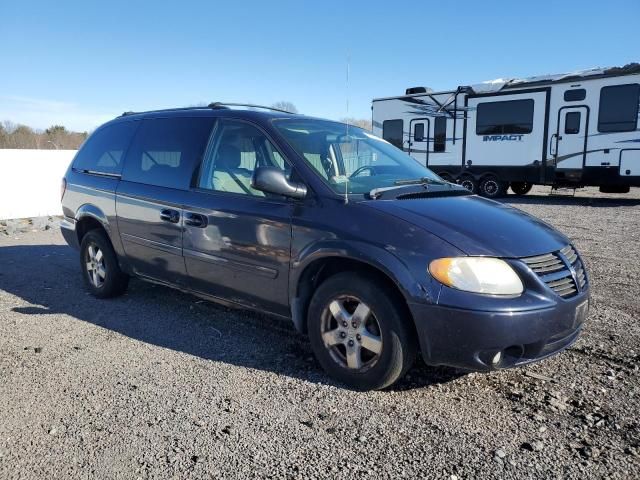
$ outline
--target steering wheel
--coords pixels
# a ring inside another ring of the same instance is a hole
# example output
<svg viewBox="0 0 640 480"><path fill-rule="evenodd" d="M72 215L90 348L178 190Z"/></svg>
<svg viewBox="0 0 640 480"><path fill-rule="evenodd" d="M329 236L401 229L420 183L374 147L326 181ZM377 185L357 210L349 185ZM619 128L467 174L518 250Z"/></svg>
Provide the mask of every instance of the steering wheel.
<svg viewBox="0 0 640 480"><path fill-rule="evenodd" d="M368 165L364 165L356 169L349 177L349 178L353 178L358 176L363 172L368 170L372 173L369 175L374 175L375 170L374 170L373 166Z"/></svg>

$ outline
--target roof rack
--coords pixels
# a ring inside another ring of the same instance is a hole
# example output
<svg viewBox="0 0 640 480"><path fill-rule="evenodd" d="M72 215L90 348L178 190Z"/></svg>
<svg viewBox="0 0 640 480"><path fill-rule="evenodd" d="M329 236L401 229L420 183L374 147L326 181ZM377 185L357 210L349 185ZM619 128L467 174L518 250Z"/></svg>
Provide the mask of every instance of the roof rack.
<svg viewBox="0 0 640 480"><path fill-rule="evenodd" d="M227 109L230 107L237 107L256 108L269 110L289 114L293 114L292 112L272 107L253 104L217 102L213 102L205 106L183 107L163 109L153 110L141 112L127 111L123 112L120 116L126 116L141 113L166 112L211 108L209 109Z"/></svg>
<svg viewBox="0 0 640 480"><path fill-rule="evenodd" d="M213 102L208 105L209 108L216 109L225 109L229 107L237 107L256 108L269 110L284 113L290 114L294 114L294 113L282 109L260 105L254 104L235 103L219 102Z"/></svg>

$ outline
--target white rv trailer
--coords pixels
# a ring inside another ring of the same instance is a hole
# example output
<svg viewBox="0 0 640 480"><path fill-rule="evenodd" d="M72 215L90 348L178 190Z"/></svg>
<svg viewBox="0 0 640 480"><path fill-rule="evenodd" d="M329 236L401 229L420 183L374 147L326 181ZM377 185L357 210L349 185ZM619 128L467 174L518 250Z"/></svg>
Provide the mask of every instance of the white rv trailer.
<svg viewBox="0 0 640 480"><path fill-rule="evenodd" d="M509 185L515 193L526 194L534 184L564 187L600 186L601 191L627 193L630 186L640 186L640 129L639 124L640 84L640 65L636 63L619 67L506 81L499 80L472 86L463 86L451 91L433 92L423 87L409 88L403 96L374 99L372 103L373 132L406 152L449 181L456 181L473 191L489 197L504 195Z"/></svg>

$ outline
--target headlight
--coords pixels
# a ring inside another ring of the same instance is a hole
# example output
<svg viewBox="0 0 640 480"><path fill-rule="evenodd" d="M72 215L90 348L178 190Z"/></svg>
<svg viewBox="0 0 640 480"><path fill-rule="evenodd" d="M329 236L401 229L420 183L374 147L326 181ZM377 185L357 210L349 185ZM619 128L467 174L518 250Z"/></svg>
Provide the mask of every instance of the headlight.
<svg viewBox="0 0 640 480"><path fill-rule="evenodd" d="M457 257L453 258L443 258L432 261L429 266L429 271L434 278L446 285L460 290L477 293L497 295L520 295L523 291L523 285L519 277L509 264L502 260L496 258L476 257Z"/></svg>

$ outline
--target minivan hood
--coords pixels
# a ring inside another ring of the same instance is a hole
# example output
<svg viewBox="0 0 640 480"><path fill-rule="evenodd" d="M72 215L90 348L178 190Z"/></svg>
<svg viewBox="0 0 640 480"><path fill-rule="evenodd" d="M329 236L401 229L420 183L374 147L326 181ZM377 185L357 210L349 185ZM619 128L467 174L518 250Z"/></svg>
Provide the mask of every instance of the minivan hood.
<svg viewBox="0 0 640 480"><path fill-rule="evenodd" d="M543 254L558 250L570 243L565 236L542 221L518 209L474 195L469 196L441 197L417 199L374 200L363 202L368 206L405 220L445 240L468 255L475 255L505 257L523 257Z"/></svg>

